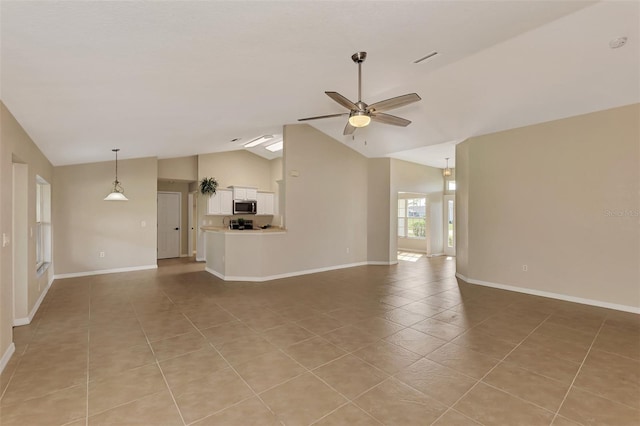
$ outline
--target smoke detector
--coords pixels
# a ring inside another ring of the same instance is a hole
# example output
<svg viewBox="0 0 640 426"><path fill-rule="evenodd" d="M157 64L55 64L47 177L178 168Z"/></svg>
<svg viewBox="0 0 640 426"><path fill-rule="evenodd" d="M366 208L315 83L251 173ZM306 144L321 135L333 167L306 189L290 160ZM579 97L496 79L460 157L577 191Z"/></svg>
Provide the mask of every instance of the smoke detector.
<svg viewBox="0 0 640 426"><path fill-rule="evenodd" d="M619 48L623 46L627 43L627 37L620 37L610 41L609 44L610 48L613 49Z"/></svg>

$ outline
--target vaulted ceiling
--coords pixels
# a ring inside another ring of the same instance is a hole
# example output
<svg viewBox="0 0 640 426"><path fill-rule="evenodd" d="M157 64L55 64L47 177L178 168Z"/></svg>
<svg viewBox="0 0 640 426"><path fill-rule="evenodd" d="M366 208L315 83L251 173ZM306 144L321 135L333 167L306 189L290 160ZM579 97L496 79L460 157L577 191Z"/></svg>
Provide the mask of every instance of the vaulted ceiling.
<svg viewBox="0 0 640 426"><path fill-rule="evenodd" d="M120 147L121 158L156 156L164 158L240 149L245 142L265 134L282 134L282 126L303 117L345 112L322 92L331 90L357 101L357 67L349 58L355 51L369 52L363 67L363 99L368 103L415 91L423 100L391 112L414 122L405 128L374 123L348 137L342 135L345 117L308 123L369 157L391 156L440 167L459 141L477 135L623 105L640 101L640 2L547 1L403 1L385 2L255 1L92 2L4 1L0 5L1 68L0 97L54 166L112 159L111 148ZM611 50L609 41L626 35L627 46ZM439 54L418 64L413 62L435 50Z"/></svg>

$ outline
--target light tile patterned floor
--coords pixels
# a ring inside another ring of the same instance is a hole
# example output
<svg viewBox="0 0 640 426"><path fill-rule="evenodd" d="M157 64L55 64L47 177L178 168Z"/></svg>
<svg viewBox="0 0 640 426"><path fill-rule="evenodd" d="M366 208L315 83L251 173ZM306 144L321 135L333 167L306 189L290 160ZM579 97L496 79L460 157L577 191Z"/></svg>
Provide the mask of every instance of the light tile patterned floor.
<svg viewBox="0 0 640 426"><path fill-rule="evenodd" d="M301 425L581 425L640 425L640 317L635 315L466 284L454 278L454 259L425 257L393 266L365 266L257 284L223 282L203 271L204 265L183 259L162 261L158 270L56 280L32 324L14 329L17 351L1 377L0 425L13 425Z"/></svg>

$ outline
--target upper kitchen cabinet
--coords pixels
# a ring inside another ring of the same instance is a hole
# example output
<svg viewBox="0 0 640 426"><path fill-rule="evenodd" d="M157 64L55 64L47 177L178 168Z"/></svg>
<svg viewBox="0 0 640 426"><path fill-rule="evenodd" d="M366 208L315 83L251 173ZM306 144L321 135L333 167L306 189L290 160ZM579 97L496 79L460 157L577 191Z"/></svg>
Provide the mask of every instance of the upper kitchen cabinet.
<svg viewBox="0 0 640 426"><path fill-rule="evenodd" d="M274 215L274 194L265 192L257 192L257 215Z"/></svg>
<svg viewBox="0 0 640 426"><path fill-rule="evenodd" d="M232 215L233 211L233 194L231 190L222 189L218 189L215 194L209 197L207 208L207 215Z"/></svg>
<svg viewBox="0 0 640 426"><path fill-rule="evenodd" d="M248 187L230 186L233 192L233 200L257 200L258 195L257 193L257 189L252 187Z"/></svg>

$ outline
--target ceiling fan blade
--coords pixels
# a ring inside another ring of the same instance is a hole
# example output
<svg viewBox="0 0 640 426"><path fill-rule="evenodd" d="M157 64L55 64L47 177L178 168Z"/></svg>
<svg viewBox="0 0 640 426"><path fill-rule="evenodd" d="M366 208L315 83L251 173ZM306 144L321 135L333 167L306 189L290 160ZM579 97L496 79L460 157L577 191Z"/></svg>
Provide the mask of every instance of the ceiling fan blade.
<svg viewBox="0 0 640 426"><path fill-rule="evenodd" d="M350 135L354 133L357 128L353 126L347 121L347 123L344 129L343 134L344 135Z"/></svg>
<svg viewBox="0 0 640 426"><path fill-rule="evenodd" d="M403 118L387 114L381 113L372 113L370 116L372 120L382 123L392 125L405 127L409 125L411 121Z"/></svg>
<svg viewBox="0 0 640 426"><path fill-rule="evenodd" d="M413 103L421 100L420 96L415 93L410 93L412 94L408 94L387 99L373 104L368 107L369 110L379 112L386 111Z"/></svg>
<svg viewBox="0 0 640 426"><path fill-rule="evenodd" d="M310 117L299 119L297 120L300 121L307 121L312 120L329 118L338 117L342 116L349 115L349 113L340 113L336 114L332 114L319 116Z"/></svg>
<svg viewBox="0 0 640 426"><path fill-rule="evenodd" d="M328 91L324 92L336 102L346 108L352 110L359 110L358 106L345 97L340 94L336 92Z"/></svg>

